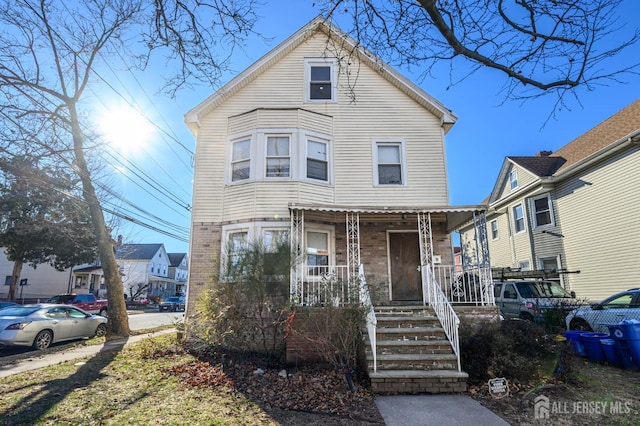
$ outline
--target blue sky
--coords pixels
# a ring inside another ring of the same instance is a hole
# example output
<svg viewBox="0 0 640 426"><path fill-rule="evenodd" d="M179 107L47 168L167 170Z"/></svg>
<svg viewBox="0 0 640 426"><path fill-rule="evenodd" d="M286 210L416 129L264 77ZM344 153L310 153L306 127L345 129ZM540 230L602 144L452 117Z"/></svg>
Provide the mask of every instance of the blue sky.
<svg viewBox="0 0 640 426"><path fill-rule="evenodd" d="M418 83L419 70L397 69L458 115L458 120L446 138L450 201L452 205L479 204L491 191L500 168L506 156L528 156L542 150L556 150L640 97L640 75L623 76L624 83L609 82L592 90L584 88L578 92L578 100L570 100L569 108L557 111L554 117L550 118L556 98L552 95L529 101L506 101L500 93L506 77L497 71L486 69L480 70L459 84L449 87L449 63L443 63L436 68L433 78ZM212 93L217 88L201 87L181 91L175 100L153 92L157 90L149 85L163 73L160 69L147 71L141 85L147 88L143 97L132 88L131 93L150 117L172 137L156 135L143 151L131 152L131 159L149 171L164 185L175 189L181 198L190 200L192 172L188 167L188 152L174 141L179 141L190 150L195 150L194 138L184 124L183 115ZM223 84L314 18L318 13L311 0L281 1L268 1L257 13L261 16L255 31L272 40L268 43L254 38L245 52L237 52L233 64L235 73L230 73L222 80ZM189 227L188 212L178 208L171 208L143 192L130 180L123 180L120 184L123 192L127 198L143 205L149 210L180 226ZM158 233L135 226L124 226L125 241L146 243L164 242L169 252L188 252L188 244ZM637 16L637 0L626 0L620 10L623 19ZM619 58L620 64L627 64L640 59L640 45L636 45ZM462 61L454 64L454 72L462 74L467 65ZM132 83L123 78L124 85ZM629 25L627 34L634 28ZM158 73L150 79L150 73Z"/></svg>

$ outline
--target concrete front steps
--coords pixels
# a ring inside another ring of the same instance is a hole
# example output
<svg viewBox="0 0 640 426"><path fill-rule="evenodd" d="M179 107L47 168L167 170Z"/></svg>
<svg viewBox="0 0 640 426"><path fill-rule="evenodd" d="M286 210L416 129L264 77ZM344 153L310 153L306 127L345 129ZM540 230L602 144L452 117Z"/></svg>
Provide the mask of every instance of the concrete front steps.
<svg viewBox="0 0 640 426"><path fill-rule="evenodd" d="M374 372L373 357L368 338L366 339L368 371L373 392L380 394L454 393L466 391L468 374L457 370L457 359L445 334L432 309L419 305L417 306L386 306L376 307L377 328L376 332L377 346L377 371Z"/></svg>

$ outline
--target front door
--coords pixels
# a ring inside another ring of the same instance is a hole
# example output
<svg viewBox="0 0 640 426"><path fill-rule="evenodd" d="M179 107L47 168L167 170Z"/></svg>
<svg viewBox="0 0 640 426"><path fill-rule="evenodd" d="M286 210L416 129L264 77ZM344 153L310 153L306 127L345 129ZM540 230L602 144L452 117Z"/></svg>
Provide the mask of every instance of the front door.
<svg viewBox="0 0 640 426"><path fill-rule="evenodd" d="M389 233L389 249L392 301L422 301L422 293L421 276L419 271L420 261L419 241L417 232L403 232L399 233Z"/></svg>

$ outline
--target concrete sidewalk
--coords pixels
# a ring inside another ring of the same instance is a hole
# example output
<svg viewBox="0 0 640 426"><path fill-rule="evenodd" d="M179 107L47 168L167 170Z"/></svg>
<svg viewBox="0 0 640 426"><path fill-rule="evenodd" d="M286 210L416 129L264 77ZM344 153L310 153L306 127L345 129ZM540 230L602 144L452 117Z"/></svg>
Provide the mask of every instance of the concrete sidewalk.
<svg viewBox="0 0 640 426"><path fill-rule="evenodd" d="M387 426L428 426L432 425L443 426L453 425L460 426L510 426L507 422L488 409L467 395L395 395L375 398L376 405Z"/></svg>
<svg viewBox="0 0 640 426"><path fill-rule="evenodd" d="M146 338L163 334L174 333L176 329L167 329L159 331L132 336L126 339L113 340L99 345L92 345L82 346L62 351L39 355L35 351L34 358L22 359L10 364L0 365L0 378L64 362L87 357L92 356L100 352L118 349L129 344L134 343Z"/></svg>

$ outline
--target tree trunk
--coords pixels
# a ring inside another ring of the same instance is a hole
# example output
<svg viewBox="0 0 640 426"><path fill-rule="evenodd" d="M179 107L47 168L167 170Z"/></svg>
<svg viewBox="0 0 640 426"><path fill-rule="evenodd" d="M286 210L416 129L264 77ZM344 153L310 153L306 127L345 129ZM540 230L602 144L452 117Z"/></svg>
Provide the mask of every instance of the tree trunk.
<svg viewBox="0 0 640 426"><path fill-rule="evenodd" d="M98 250L107 290L108 310L109 321L107 323L107 332L106 339L110 340L122 337L128 337L130 333L123 287L114 253L114 245L105 224L103 213L93 185L84 155L83 143L84 139L77 113L75 100L71 99L66 103L69 109L77 170L83 185L83 197L88 204L95 235L97 240Z"/></svg>
<svg viewBox="0 0 640 426"><path fill-rule="evenodd" d="M18 285L19 287L19 282L23 265L23 260L22 260L24 256L20 256L19 259L14 261L13 269L10 284L9 290L7 298L8 301L12 301L16 300L16 296Z"/></svg>

